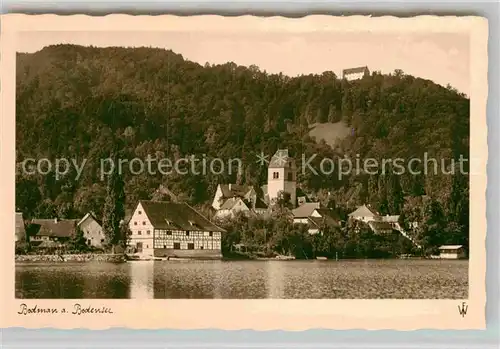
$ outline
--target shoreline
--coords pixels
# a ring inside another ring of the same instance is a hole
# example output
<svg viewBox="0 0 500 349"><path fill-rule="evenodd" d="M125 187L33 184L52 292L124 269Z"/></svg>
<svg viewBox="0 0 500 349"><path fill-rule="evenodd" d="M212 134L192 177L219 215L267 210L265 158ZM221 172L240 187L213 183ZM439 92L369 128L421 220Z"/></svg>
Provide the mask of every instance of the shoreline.
<svg viewBox="0 0 500 349"><path fill-rule="evenodd" d="M77 262L100 262L119 263L123 263L127 261L126 255L122 254L98 254L89 253L85 254L72 254L50 255L15 255L15 263L32 263L47 262L54 263Z"/></svg>

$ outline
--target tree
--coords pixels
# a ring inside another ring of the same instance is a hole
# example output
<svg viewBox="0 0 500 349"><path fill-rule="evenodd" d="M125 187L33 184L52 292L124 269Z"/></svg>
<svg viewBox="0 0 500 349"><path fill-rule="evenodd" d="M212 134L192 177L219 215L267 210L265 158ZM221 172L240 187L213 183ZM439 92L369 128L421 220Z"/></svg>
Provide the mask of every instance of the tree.
<svg viewBox="0 0 500 349"><path fill-rule="evenodd" d="M107 239L107 243L113 246L123 242L125 237L122 236L122 232L120 228L120 222L124 219L125 213L125 197L123 180L121 175L116 168L115 168L108 177L106 197L103 212L103 231ZM118 163L117 151L110 157Z"/></svg>
<svg viewBox="0 0 500 349"><path fill-rule="evenodd" d="M79 227L77 227L75 235L71 241L71 245L72 249L79 252L83 252L88 251L89 247L86 242L83 232Z"/></svg>

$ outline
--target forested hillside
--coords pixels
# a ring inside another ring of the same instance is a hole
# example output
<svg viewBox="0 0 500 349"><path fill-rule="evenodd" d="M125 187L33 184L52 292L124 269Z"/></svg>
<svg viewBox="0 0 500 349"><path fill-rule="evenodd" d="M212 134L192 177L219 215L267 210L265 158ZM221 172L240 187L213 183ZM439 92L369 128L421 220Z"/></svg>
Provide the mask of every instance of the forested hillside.
<svg viewBox="0 0 500 349"><path fill-rule="evenodd" d="M108 157L114 145L119 145L121 158L146 158L147 154L174 159L192 154L200 156L243 159L245 170L243 174L201 175L124 175L127 204L132 207L138 199L148 199L162 183L194 206L210 201L218 183L231 182L261 185L266 181L267 168L256 163L255 153L272 154L277 148L288 148L299 159L316 153L315 165L324 157L334 158L346 156L365 158L423 158L424 153L437 159L468 158L469 132L469 100L457 91L396 71L390 75L373 74L359 81L347 82L329 72L292 78L284 75L268 74L255 66L243 67L232 63L202 66L168 50L147 48L99 48L57 44L32 54L19 53L17 59L17 162L27 158L66 158L88 159L82 175L77 182L72 174L57 182L53 175L17 176L16 204L27 216L48 217L79 217L91 209L100 215L103 206L106 183L99 178L99 159ZM461 175L381 175L353 174L339 179L336 174L318 175L309 172L298 177L299 186L305 191L346 210L368 201L382 213L401 214L408 220L418 216L440 231L450 230L464 242L468 231L468 177ZM333 148L323 141L317 141L308 135L312 124L344 121L353 131Z"/></svg>

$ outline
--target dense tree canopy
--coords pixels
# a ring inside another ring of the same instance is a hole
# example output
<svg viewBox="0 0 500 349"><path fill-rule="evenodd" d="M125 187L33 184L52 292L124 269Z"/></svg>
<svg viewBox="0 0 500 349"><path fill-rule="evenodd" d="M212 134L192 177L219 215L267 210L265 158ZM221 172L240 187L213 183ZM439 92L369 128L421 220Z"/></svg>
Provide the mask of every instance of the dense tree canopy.
<svg viewBox="0 0 500 349"><path fill-rule="evenodd" d="M242 67L231 62L221 65L200 65L168 50L148 48L100 48L56 44L33 54L18 53L16 118L17 163L27 158L74 159L80 164L86 159L85 168L77 180L73 169L60 179L52 173L41 175L25 175L18 166L16 197L17 205L27 215L72 217L93 209L100 216L105 203L106 184L99 172L101 159L108 158L116 142L110 140L120 139L120 156L130 159L151 157L177 159L191 155L225 159L242 158L244 166L242 173L200 174L150 174L134 175L127 170L123 175L127 205L132 206L139 199L149 199L161 183L196 206L211 201L218 182L234 182L258 185L266 184L267 168L256 163L255 153L272 154L277 148L288 148L300 163L301 156L319 155L311 162L317 169L322 158L338 159L344 156L375 159L427 157L445 161L445 167L451 167L450 159L468 158L469 136L469 100L454 89L442 87L430 81L406 75L401 70L387 76L376 72L360 80L351 82L338 78L333 72L295 77L267 73L254 66ZM454 232L465 239L468 229L468 179L466 175L434 173L429 175L352 173L339 178L337 172L326 174L299 171L298 185L306 192L335 201L337 207L349 210L368 201L384 214L397 214L408 209L408 198L427 195L442 209L444 230L454 221ZM333 147L309 136L311 124L325 122L346 124L354 131Z"/></svg>

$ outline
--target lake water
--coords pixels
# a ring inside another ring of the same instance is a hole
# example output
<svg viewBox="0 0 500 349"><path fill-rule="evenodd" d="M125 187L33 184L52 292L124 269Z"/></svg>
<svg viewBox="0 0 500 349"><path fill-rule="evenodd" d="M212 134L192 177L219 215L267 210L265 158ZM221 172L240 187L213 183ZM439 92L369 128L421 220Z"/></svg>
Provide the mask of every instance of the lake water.
<svg viewBox="0 0 500 349"><path fill-rule="evenodd" d="M373 299L382 298L459 299L468 297L468 260L391 260L294 261L138 261L119 264L103 263L16 264L16 298L36 298L97 299L114 298L118 299L219 298L236 298L245 299L268 298L352 298Z"/></svg>

